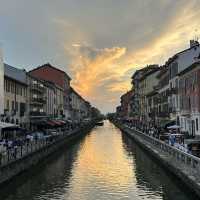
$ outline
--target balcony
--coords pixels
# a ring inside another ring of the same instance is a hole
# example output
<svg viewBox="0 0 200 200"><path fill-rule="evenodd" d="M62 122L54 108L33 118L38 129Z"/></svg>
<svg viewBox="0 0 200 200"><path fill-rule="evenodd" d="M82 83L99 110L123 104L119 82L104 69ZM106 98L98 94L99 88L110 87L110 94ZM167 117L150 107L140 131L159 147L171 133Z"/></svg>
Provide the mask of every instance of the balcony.
<svg viewBox="0 0 200 200"><path fill-rule="evenodd" d="M169 113L176 113L177 110L176 107L169 107Z"/></svg>
<svg viewBox="0 0 200 200"><path fill-rule="evenodd" d="M36 91L40 93L44 93L45 91L45 87L40 85L41 84L32 84L30 89L33 91Z"/></svg>
<svg viewBox="0 0 200 200"><path fill-rule="evenodd" d="M169 96L173 95L177 95L178 93L178 88L171 88L168 93Z"/></svg>
<svg viewBox="0 0 200 200"><path fill-rule="evenodd" d="M163 111L158 113L158 117L163 118L169 118L170 116L170 115L169 111Z"/></svg>
<svg viewBox="0 0 200 200"><path fill-rule="evenodd" d="M31 117L44 116L46 116L46 113L44 112L34 111L30 111L30 113L29 113Z"/></svg>
<svg viewBox="0 0 200 200"><path fill-rule="evenodd" d="M32 98L31 101L32 106L33 105L37 104L38 106L38 104L41 105L46 104L46 98Z"/></svg>

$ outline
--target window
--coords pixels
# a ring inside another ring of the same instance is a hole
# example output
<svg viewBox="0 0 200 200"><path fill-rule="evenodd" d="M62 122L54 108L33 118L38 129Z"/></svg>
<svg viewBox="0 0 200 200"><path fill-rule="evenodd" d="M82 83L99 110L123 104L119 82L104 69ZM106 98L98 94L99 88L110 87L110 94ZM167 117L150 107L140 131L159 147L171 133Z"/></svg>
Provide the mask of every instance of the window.
<svg viewBox="0 0 200 200"><path fill-rule="evenodd" d="M198 118L196 118L196 129L198 132Z"/></svg>
<svg viewBox="0 0 200 200"><path fill-rule="evenodd" d="M25 112L26 112L26 104L24 103L20 103L20 116L23 117Z"/></svg>
<svg viewBox="0 0 200 200"><path fill-rule="evenodd" d="M10 81L8 81L8 86L7 84L8 88L7 86L7 92L10 92Z"/></svg>
<svg viewBox="0 0 200 200"><path fill-rule="evenodd" d="M26 97L26 91L27 91L25 86L24 89L24 97Z"/></svg>
<svg viewBox="0 0 200 200"><path fill-rule="evenodd" d="M9 110L9 100L7 100L7 107L6 105L8 112Z"/></svg>
<svg viewBox="0 0 200 200"><path fill-rule="evenodd" d="M23 88L24 87L20 86L20 96L22 96L23 92Z"/></svg>
<svg viewBox="0 0 200 200"><path fill-rule="evenodd" d="M14 101L12 101L12 110L14 110Z"/></svg>
<svg viewBox="0 0 200 200"><path fill-rule="evenodd" d="M33 84L37 84L37 81L35 80L32 81Z"/></svg>
<svg viewBox="0 0 200 200"><path fill-rule="evenodd" d="M18 111L18 102L15 103L15 109L17 113Z"/></svg>

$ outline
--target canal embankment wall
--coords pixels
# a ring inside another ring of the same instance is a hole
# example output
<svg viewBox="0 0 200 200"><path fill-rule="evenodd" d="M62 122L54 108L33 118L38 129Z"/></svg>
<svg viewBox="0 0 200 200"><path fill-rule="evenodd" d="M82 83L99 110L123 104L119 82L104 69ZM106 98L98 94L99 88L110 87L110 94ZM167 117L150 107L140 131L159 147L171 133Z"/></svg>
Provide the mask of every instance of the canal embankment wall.
<svg viewBox="0 0 200 200"><path fill-rule="evenodd" d="M130 128L125 125L120 123L121 122L111 120L111 122L123 132L129 136L135 141L152 156L157 159L162 166L168 170L177 177L192 191L194 191L200 198L200 158L184 152L174 147L169 145L162 141L145 134L133 128Z"/></svg>
<svg viewBox="0 0 200 200"><path fill-rule="evenodd" d="M52 143L47 144L43 145L43 143L39 144L39 147L38 147L29 153L23 156L18 159L11 161L5 165L0 166L0 184L2 184L6 182L11 180L13 178L26 170L28 170L32 167L36 165L55 152L59 150L62 146L70 144L74 142L80 138L81 137L87 134L95 126L95 122L87 125L83 127L77 129L67 134L60 137Z"/></svg>

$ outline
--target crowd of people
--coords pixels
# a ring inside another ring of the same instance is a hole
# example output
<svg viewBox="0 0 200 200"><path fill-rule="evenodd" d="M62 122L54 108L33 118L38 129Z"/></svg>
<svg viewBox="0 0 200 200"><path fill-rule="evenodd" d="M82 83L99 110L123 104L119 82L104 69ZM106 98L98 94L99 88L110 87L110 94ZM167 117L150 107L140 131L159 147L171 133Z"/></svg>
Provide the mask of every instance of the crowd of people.
<svg viewBox="0 0 200 200"><path fill-rule="evenodd" d="M163 141L171 146L173 146L178 149L180 150L191 154L191 147L186 144L185 143L184 138L184 134L181 134L180 129L180 128L174 126L174 129L173 127L171 128L168 127L162 128L155 125L150 125L139 123L134 123L131 121L125 120L121 120L121 122L130 128L133 128L138 130L150 136Z"/></svg>
<svg viewBox="0 0 200 200"><path fill-rule="evenodd" d="M0 165L2 165L8 163L13 160L15 160L36 149L39 147L43 147L43 146L51 143L58 139L61 136L69 134L71 132L76 129L81 127L83 125L81 124L74 123L66 126L52 129L39 129L31 132L29 131L23 130L23 134L22 131L20 134L16 134L16 130L14 135L13 133L9 131L9 135L4 134L4 135L0 140Z"/></svg>

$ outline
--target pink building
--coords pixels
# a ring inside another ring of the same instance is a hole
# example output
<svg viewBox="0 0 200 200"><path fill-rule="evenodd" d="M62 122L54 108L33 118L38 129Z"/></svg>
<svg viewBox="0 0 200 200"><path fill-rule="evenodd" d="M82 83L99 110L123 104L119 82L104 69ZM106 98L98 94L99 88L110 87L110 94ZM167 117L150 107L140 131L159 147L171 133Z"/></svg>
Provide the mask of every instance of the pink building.
<svg viewBox="0 0 200 200"><path fill-rule="evenodd" d="M181 72L179 74L179 85L180 105L180 114L179 118L182 131L186 131L191 135L195 136L200 135L200 83L200 62L196 62Z"/></svg>

